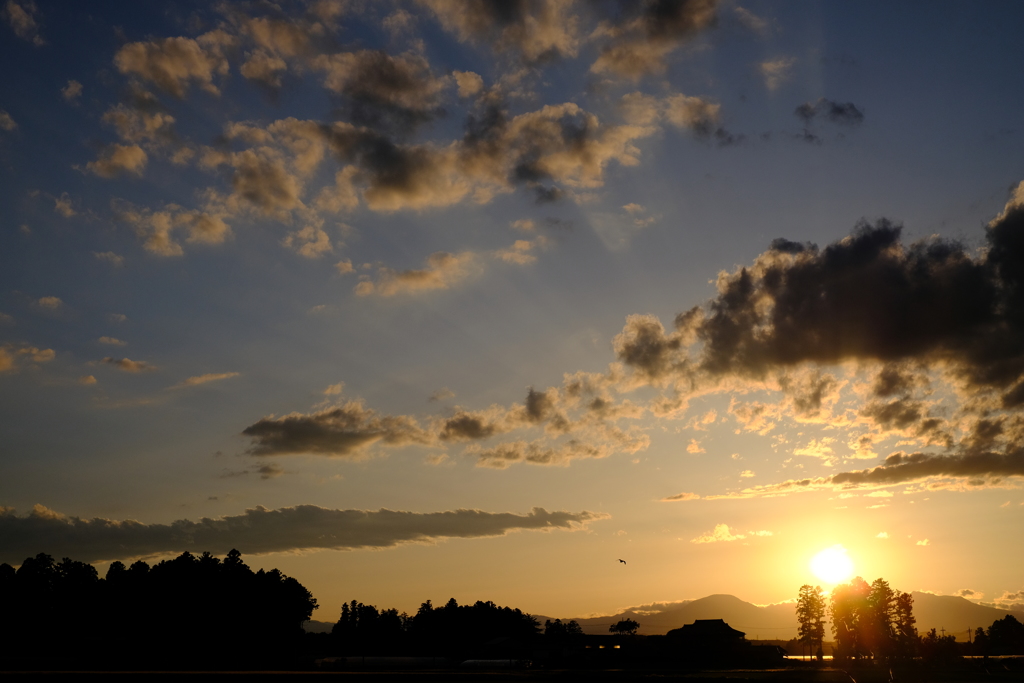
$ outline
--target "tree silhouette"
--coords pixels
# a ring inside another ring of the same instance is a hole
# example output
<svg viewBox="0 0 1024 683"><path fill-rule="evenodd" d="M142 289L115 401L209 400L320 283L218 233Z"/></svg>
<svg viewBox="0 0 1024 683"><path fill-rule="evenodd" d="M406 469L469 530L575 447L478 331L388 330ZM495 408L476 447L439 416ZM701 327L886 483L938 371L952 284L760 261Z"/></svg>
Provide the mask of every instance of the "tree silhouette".
<svg viewBox="0 0 1024 683"><path fill-rule="evenodd" d="M918 641L913 613L913 600L910 595L893 590L883 578L876 579L870 586L860 577L856 577L848 584L840 584L834 588L831 595L830 610L833 634L836 640L836 658L867 658L881 659L906 658L913 656Z"/></svg>
<svg viewBox="0 0 1024 683"><path fill-rule="evenodd" d="M801 643L805 645L821 660L823 656L822 644L824 637L824 619L826 611L826 604L821 587L806 585L801 586L796 608L796 613L799 624L798 636Z"/></svg>
<svg viewBox="0 0 1024 683"><path fill-rule="evenodd" d="M59 563L44 553L25 560L16 572L0 566L0 595L4 618L0 620L6 651L26 662L46 662L46 666L83 666L82 662L115 662L119 666L170 668L178 666L244 666L286 661L297 652L303 635L302 625L316 608L316 601L300 583L276 570L252 572L241 560L241 554L233 550L224 562L207 552L198 557L186 553L151 567L139 560L128 568L121 562L112 562L103 580L91 565L64 557ZM145 628L138 628L131 620L140 612L148 615Z"/></svg>
<svg viewBox="0 0 1024 683"><path fill-rule="evenodd" d="M1024 625L1012 615L1008 614L1001 619L995 621L988 630L989 645L993 654L1024 654Z"/></svg>
<svg viewBox="0 0 1024 683"><path fill-rule="evenodd" d="M897 595L894 609L895 615L895 635L898 657L908 659L915 655L919 639L916 627L916 619L913 614L913 597L908 593L903 592Z"/></svg>
<svg viewBox="0 0 1024 683"><path fill-rule="evenodd" d="M638 622L628 618L619 621L609 626L609 631L616 634L632 636L636 635L640 625Z"/></svg>
<svg viewBox="0 0 1024 683"><path fill-rule="evenodd" d="M342 606L341 616L331 631L337 654L355 655L408 654L460 657L479 650L486 642L501 639L526 643L537 637L539 625L536 619L518 609L497 606L494 602L478 601L471 605L459 605L453 597L443 607L435 608L430 600L423 602L414 617L393 609L379 610L371 605L365 605L354 600Z"/></svg>
<svg viewBox="0 0 1024 683"><path fill-rule="evenodd" d="M861 577L855 577L850 583L837 585L832 591L829 611L832 621L832 629L836 644L836 659L860 658L868 654L862 635L862 622L871 588Z"/></svg>

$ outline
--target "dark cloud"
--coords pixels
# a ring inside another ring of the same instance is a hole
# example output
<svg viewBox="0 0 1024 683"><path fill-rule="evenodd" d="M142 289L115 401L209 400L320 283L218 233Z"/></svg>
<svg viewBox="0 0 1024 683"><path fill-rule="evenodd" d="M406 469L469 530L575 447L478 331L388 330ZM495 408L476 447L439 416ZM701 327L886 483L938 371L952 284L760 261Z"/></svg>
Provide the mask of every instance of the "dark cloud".
<svg viewBox="0 0 1024 683"><path fill-rule="evenodd" d="M619 360L647 378L654 380L669 373L674 373L684 361L679 359L677 353L683 346L683 339L677 335L666 335L664 327L656 317L651 315L630 315L623 330L613 341L613 347Z"/></svg>
<svg viewBox="0 0 1024 683"><path fill-rule="evenodd" d="M438 437L443 441L481 440L505 431L498 424L481 415L462 412L444 421L443 425Z"/></svg>
<svg viewBox="0 0 1024 683"><path fill-rule="evenodd" d="M918 452L911 454L898 452L888 456L882 465L869 469L840 473L831 477L831 485L889 485L941 477L966 479L973 484L997 483L1006 477L1024 477L1024 450L1018 449L1004 454L989 452L973 454L937 455Z"/></svg>
<svg viewBox="0 0 1024 683"><path fill-rule="evenodd" d="M406 416L381 416L356 401L351 401L344 405L309 414L296 413L278 418L272 416L264 418L243 430L242 434L254 440L249 453L259 456L305 453L345 457L357 456L372 444L379 442L394 446L430 442L430 436L421 429L414 419Z"/></svg>
<svg viewBox="0 0 1024 683"><path fill-rule="evenodd" d="M876 396L884 398L899 394L905 394L916 386L916 379L913 374L894 364L887 364L877 375L871 392Z"/></svg>
<svg viewBox="0 0 1024 683"><path fill-rule="evenodd" d="M903 430L918 423L922 416L922 405L918 402L906 399L898 399L887 403L872 403L861 410L861 414L874 420L878 425L887 430Z"/></svg>
<svg viewBox="0 0 1024 683"><path fill-rule="evenodd" d="M537 507L527 514L497 513L463 509L426 513L386 510L338 510L306 505L271 510L260 506L235 516L176 521L170 524L146 524L133 520L84 519L61 514L38 505L25 517L18 516L13 508L0 508L0 560L15 564L40 552L91 562L185 552L208 551L220 555L235 547L245 555L304 550L331 549L385 548L408 542L434 542L447 538L467 538L500 536L517 530L578 530L590 522L609 517L604 513L552 511Z"/></svg>
<svg viewBox="0 0 1024 683"><path fill-rule="evenodd" d="M539 205L556 202L560 200L564 195L563 191L556 187L545 187L541 185L534 186L535 198L535 203Z"/></svg>
<svg viewBox="0 0 1024 683"><path fill-rule="evenodd" d="M631 166L637 164L639 151L631 141L652 134L655 128L635 125L602 126L596 116L571 103L562 103L509 118L500 104L491 104L469 117L463 141L444 147L428 144L403 144L378 131L339 122L322 128L331 148L340 159L359 168L355 180L366 185L363 196L370 208L386 211L451 205L469 196L481 204L498 193L508 191L521 184L534 189L542 200L555 199L564 191L558 186L587 189L602 186L604 168L612 161Z"/></svg>
<svg viewBox="0 0 1024 683"><path fill-rule="evenodd" d="M833 364L852 359L935 363L953 368L973 386L1009 389L1007 399L1011 404L1024 367L1024 243L1024 209L1015 206L987 229L988 251L975 258L958 242L936 239L905 245L900 240L901 228L887 221L860 225L850 236L821 250L780 239L751 266L719 277L719 295L703 307L685 313L701 345L696 359L701 369L713 374L735 374L760 377L771 371L804 363ZM616 346L621 361L652 377L675 371L684 359L678 351L686 351L677 332L666 333L654 317L631 317ZM893 391L909 380L890 368L879 380L881 393Z"/></svg>
<svg viewBox="0 0 1024 683"><path fill-rule="evenodd" d="M973 258L960 243L935 238L906 246L900 241L901 227L884 220L859 226L850 236L819 251L810 244L798 250L789 242L774 242L773 249L759 258L755 266L719 277L719 296L703 308L704 317L695 330L703 345L699 360L700 368L714 374L732 373L761 377L771 370L803 363L833 364L852 359L884 361L910 360L953 367L965 380L978 387L1007 388L1021 382L1024 365L1024 241L1017 236L1024 232L1024 210L1016 207L987 229L988 254ZM673 365L667 338L651 331L645 345L653 350L628 361L648 373L665 371Z"/></svg>
<svg viewBox="0 0 1024 683"><path fill-rule="evenodd" d="M409 53L396 56L377 50L365 50L360 52L325 55L314 60L314 65L325 72L325 87L339 94L343 99L345 112L349 121L357 125L401 135L411 133L420 125L444 114L439 102L441 94L449 80L433 76L426 60L421 56Z"/></svg>
<svg viewBox="0 0 1024 683"><path fill-rule="evenodd" d="M457 35L462 41L488 45L497 52L511 52L527 63L535 63L566 56L575 56L578 45L578 17L573 14L574 4L571 0L419 0L430 9L445 29Z"/></svg>
<svg viewBox="0 0 1024 683"><path fill-rule="evenodd" d="M769 250L795 255L807 251L817 251L817 246L812 243L799 243L783 238L775 238L770 244Z"/></svg>
<svg viewBox="0 0 1024 683"><path fill-rule="evenodd" d="M855 126L861 124L864 119L864 114L858 107L851 102L842 103L833 101L826 98L820 98L815 102L808 102L800 105L794 110L794 114L808 124L817 119L823 118L832 123L849 126Z"/></svg>
<svg viewBox="0 0 1024 683"><path fill-rule="evenodd" d="M645 75L664 71L666 57L684 41L700 31L713 25L716 19L716 0L648 0L644 2L623 2L618 5L618 15L608 22L604 22L595 34L606 36L611 39L591 68L594 73L607 73L636 79Z"/></svg>

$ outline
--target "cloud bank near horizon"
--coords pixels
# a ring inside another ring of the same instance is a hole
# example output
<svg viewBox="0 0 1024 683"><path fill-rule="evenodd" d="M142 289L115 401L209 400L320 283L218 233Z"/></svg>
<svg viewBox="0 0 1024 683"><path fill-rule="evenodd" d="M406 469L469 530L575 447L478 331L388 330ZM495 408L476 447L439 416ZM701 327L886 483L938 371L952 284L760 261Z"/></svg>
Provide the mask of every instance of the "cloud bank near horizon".
<svg viewBox="0 0 1024 683"><path fill-rule="evenodd" d="M13 508L0 507L0 561L17 563L40 552L87 562L165 555L187 551L223 554L234 548L248 555L316 550L347 550L391 547L404 543L431 543L450 538L475 538L500 536L520 530L582 530L591 522L609 518L608 513L553 511L535 506L529 513L493 513L468 508L428 513L386 510L343 510L304 505L274 509L257 506L239 515L176 521L169 524L146 524L133 520L87 519L65 515L37 504L26 516L18 516Z"/></svg>

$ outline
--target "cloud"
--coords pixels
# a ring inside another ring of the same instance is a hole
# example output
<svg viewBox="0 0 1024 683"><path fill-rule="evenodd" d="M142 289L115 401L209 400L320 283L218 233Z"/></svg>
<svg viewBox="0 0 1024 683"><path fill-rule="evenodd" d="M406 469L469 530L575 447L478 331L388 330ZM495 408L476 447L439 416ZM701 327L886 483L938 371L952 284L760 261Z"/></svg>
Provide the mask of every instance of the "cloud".
<svg viewBox="0 0 1024 683"><path fill-rule="evenodd" d="M92 375L83 375L78 378L78 383L87 386L96 384L97 382L96 378Z"/></svg>
<svg viewBox="0 0 1024 683"><path fill-rule="evenodd" d="M716 0L684 0L677 2L665 2L657 0L620 5L621 15L616 20L603 22L592 35L592 38L608 38L609 42L590 68L591 72L629 78L636 80L646 75L664 72L666 58L685 41L697 33L713 25L716 19Z"/></svg>
<svg viewBox="0 0 1024 683"><path fill-rule="evenodd" d="M591 522L608 518L607 513L550 511L537 507L525 514L488 512L463 509L426 513L386 510L338 510L306 505L276 509L256 507L234 516L175 521L170 524L145 524L134 520L86 519L70 516L36 505L27 516L18 516L13 508L0 508L0 553L4 561L16 564L44 549L56 556L69 556L85 562L155 556L175 553L208 551L220 555L235 547L245 555L327 549L340 550L393 547L403 543L434 543L449 538L473 538L501 536L519 530L582 530Z"/></svg>
<svg viewBox="0 0 1024 683"><path fill-rule="evenodd" d="M770 60L763 62L758 65L758 69L763 79L768 90L773 91L777 89L784 81L788 80L790 71L796 61L795 58L778 58L780 59Z"/></svg>
<svg viewBox="0 0 1024 683"><path fill-rule="evenodd" d="M113 252L107 251L109 252L93 252L93 256L98 260L109 264L115 267L121 267L124 263L124 257L121 256Z"/></svg>
<svg viewBox="0 0 1024 683"><path fill-rule="evenodd" d="M342 393L344 386L344 382L340 382L335 384L329 385L322 393L327 396L338 395Z"/></svg>
<svg viewBox="0 0 1024 683"><path fill-rule="evenodd" d="M911 454L900 452L894 453L886 458L883 464L873 468L836 474L830 479L833 485L853 486L876 485L890 485L927 479L944 478L966 479L975 485L998 484L1003 478L1024 476L1024 449L1019 448L1005 453L985 453L946 455L936 455L918 452Z"/></svg>
<svg viewBox="0 0 1024 683"><path fill-rule="evenodd" d="M691 439L689 444L687 445L686 449L688 453L695 454L702 453L706 452L697 439Z"/></svg>
<svg viewBox="0 0 1024 683"><path fill-rule="evenodd" d="M157 370L156 366L150 364L142 361L134 361L128 358L116 359L112 357L105 357L101 362L111 365L125 372L133 373L147 372Z"/></svg>
<svg viewBox="0 0 1024 683"><path fill-rule="evenodd" d="M680 93L669 95L662 99L638 91L623 96L618 103L624 119L631 124L642 126L650 126L662 121L666 122L677 128L689 130L699 139L716 142L720 147L741 142L745 136L732 134L720 125L722 105L706 97L690 96Z"/></svg>
<svg viewBox="0 0 1024 683"><path fill-rule="evenodd" d="M520 265L527 265L535 262L537 258L533 251L538 248L546 245L546 240L541 236L534 240L516 240L510 247L497 250L493 253L495 257L505 262Z"/></svg>
<svg viewBox="0 0 1024 683"><path fill-rule="evenodd" d="M842 103L823 98L819 98L815 103L809 102L799 105L793 113L800 118L808 125L818 118L823 118L833 123L848 126L855 126L861 124L864 119L864 114L858 107L851 102Z"/></svg>
<svg viewBox="0 0 1024 683"><path fill-rule="evenodd" d="M696 493L688 492L681 492L681 493L665 497L660 500L663 502L672 502L696 500L700 499L702 497Z"/></svg>
<svg viewBox="0 0 1024 683"><path fill-rule="evenodd" d="M61 309L65 303L58 297L52 296L46 296L38 299L34 302L35 306L42 309L53 311Z"/></svg>
<svg viewBox="0 0 1024 683"><path fill-rule="evenodd" d="M112 209L119 220L129 224L140 237L144 238L143 246L147 251L162 256L181 256L184 252L182 246L174 237L175 232L182 231L187 233L186 241L193 244L220 244L231 236L231 228L226 222L227 214L222 207L210 206L203 210L187 210L175 204L169 204L159 210L136 207L127 202L115 200L111 204Z"/></svg>
<svg viewBox="0 0 1024 683"><path fill-rule="evenodd" d="M256 471L260 476L260 478L265 480L281 476L286 471L275 463L270 463L259 466Z"/></svg>
<svg viewBox="0 0 1024 683"><path fill-rule="evenodd" d="M0 347L0 372L15 371L21 363L44 363L54 360L56 353L51 349L43 349L23 344L6 344Z"/></svg>
<svg viewBox="0 0 1024 683"><path fill-rule="evenodd" d="M125 173L130 173L141 177L148 160L146 152L138 145L127 146L114 143L106 148L98 159L86 164L86 168L96 175L106 178L112 178Z"/></svg>
<svg viewBox="0 0 1024 683"><path fill-rule="evenodd" d="M17 129L18 125L10 115L9 113L4 110L0 110L0 129L1 129L7 132L11 132Z"/></svg>
<svg viewBox="0 0 1024 683"><path fill-rule="evenodd" d="M69 102L76 102L83 92L83 86L78 80L69 80L66 85L66 86L61 89L61 94L64 99Z"/></svg>
<svg viewBox="0 0 1024 683"><path fill-rule="evenodd" d="M386 297L432 290L447 289L467 278L479 268L477 256L471 252L452 254L445 252L436 252L427 259L426 267L418 270L397 271L383 266L378 268L376 280L363 280L356 285L355 291L358 296L376 295Z"/></svg>
<svg viewBox="0 0 1024 683"><path fill-rule="evenodd" d="M381 23L391 34L394 39L401 34L412 31L416 21L416 17L404 9L397 9L386 17Z"/></svg>
<svg viewBox="0 0 1024 683"><path fill-rule="evenodd" d="M921 546L926 546L930 545L930 543L929 539L923 539L916 542L916 545Z"/></svg>
<svg viewBox="0 0 1024 683"><path fill-rule="evenodd" d="M38 9L35 3L31 0L19 3L14 0L8 0L0 13L7 22L17 36L37 46L45 46L46 42L39 33L39 25L36 17Z"/></svg>
<svg viewBox="0 0 1024 683"><path fill-rule="evenodd" d="M343 457L355 457L363 454L368 447L379 442L393 446L430 443L430 435L422 429L414 419L406 416L381 416L358 401L350 401L344 405L309 414L295 413L278 418L273 416L265 417L243 430L242 434L252 439L253 444L248 453L259 456L307 453Z"/></svg>
<svg viewBox="0 0 1024 683"><path fill-rule="evenodd" d="M322 221L317 221L317 224L308 225L298 230L288 234L282 242L283 246L294 249L299 254L307 258L314 259L334 251L328 233L322 229Z"/></svg>
<svg viewBox="0 0 1024 683"><path fill-rule="evenodd" d="M483 79L480 75L473 72L464 72L455 70L453 74L456 81L459 97L464 98L469 98L478 94L484 87Z"/></svg>
<svg viewBox="0 0 1024 683"><path fill-rule="evenodd" d="M175 389L196 386L212 382L219 381L239 376L241 374L237 372L228 372L224 373L210 373L198 376L189 377L181 382L168 388Z"/></svg>
<svg viewBox="0 0 1024 683"><path fill-rule="evenodd" d="M103 336L98 339L98 342L106 345L123 346L128 343L116 338L107 336Z"/></svg>
<svg viewBox="0 0 1024 683"><path fill-rule="evenodd" d="M733 7L733 13L737 20L745 27L751 31L759 35L766 35L770 29L770 24L767 20L740 6Z"/></svg>
<svg viewBox="0 0 1024 683"><path fill-rule="evenodd" d="M55 202L54 211L65 218L70 218L76 215L77 213L73 206L73 202L67 192L63 192L61 196L54 199Z"/></svg>
<svg viewBox="0 0 1024 683"><path fill-rule="evenodd" d="M805 364L832 365L851 360L889 363L912 360L949 368L970 388L1009 391L1001 396L1005 406L1013 406L1016 399L1012 389L1024 378L1024 319L1015 313L1024 302L1024 254L1013 235L1024 228L1024 208L1014 209L987 229L988 248L982 257L971 257L960 243L933 238L905 246L900 239L901 227L884 220L859 224L851 235L819 251L816 246L777 241L749 267L718 275L718 297L677 316L674 330L668 333L655 316L631 316L614 344L618 357L627 367L651 380L683 376L696 369L717 376L734 375L762 379L769 373ZM691 355L690 344L699 339L698 354ZM823 375L811 387L828 380Z"/></svg>
<svg viewBox="0 0 1024 683"><path fill-rule="evenodd" d="M538 465L560 465L567 466L572 460L582 458L605 458L614 453L613 449L604 444L589 444L573 439L563 444L551 447L538 443L529 443L522 441L506 443L487 449L468 448L467 453L476 457L478 466L499 469L504 469L515 463L523 462Z"/></svg>
<svg viewBox="0 0 1024 683"><path fill-rule="evenodd" d="M984 593L970 589L962 589L955 592L954 595L968 599L973 600L979 600L984 597Z"/></svg>
<svg viewBox="0 0 1024 683"><path fill-rule="evenodd" d="M433 76L425 58L415 53L394 56L379 50L362 51L319 56L313 62L314 67L325 72L324 86L342 97L345 104L347 120L356 125L403 135L413 132L418 126L441 115L440 96L449 83L448 79Z"/></svg>
<svg viewBox="0 0 1024 683"><path fill-rule="evenodd" d="M229 46L233 41L224 31L212 31L194 39L182 37L170 37L152 41L130 43L123 46L114 57L114 63L121 73L150 81L166 92L178 98L183 98L190 84L196 82L205 90L213 94L220 94L213 82L215 76L227 76L229 65L222 48Z"/></svg>
<svg viewBox="0 0 1024 683"><path fill-rule="evenodd" d="M746 538L746 534L738 534L734 533L727 524L717 524L714 529L703 534L691 540L691 543L702 544L740 540Z"/></svg>
<svg viewBox="0 0 1024 683"><path fill-rule="evenodd" d="M431 402L437 402L446 400L455 397L456 393L446 387L442 387L442 388L432 393L428 399Z"/></svg>
<svg viewBox="0 0 1024 683"><path fill-rule="evenodd" d="M174 126L175 118L162 110L159 104L153 96L143 91L134 91L135 100L131 106L119 103L107 110L102 117L103 122L113 127L121 139L134 145L141 143L150 143L151 151L175 141Z"/></svg>
<svg viewBox="0 0 1024 683"><path fill-rule="evenodd" d="M876 536L876 538L883 539L888 539L890 535L886 532L882 531L883 532L879 532Z"/></svg>
<svg viewBox="0 0 1024 683"><path fill-rule="evenodd" d="M461 41L487 45L498 53L511 52L528 64L578 54L578 18L570 12L574 5L564 0L529 0L525 2L495 2L488 0L421 0L422 4L428 7L446 30L455 34Z"/></svg>

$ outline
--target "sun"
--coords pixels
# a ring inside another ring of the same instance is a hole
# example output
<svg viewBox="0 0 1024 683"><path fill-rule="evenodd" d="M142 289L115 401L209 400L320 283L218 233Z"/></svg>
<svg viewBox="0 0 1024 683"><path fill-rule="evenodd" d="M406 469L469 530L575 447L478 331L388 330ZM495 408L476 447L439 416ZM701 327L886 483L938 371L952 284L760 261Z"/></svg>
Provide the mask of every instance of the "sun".
<svg viewBox="0 0 1024 683"><path fill-rule="evenodd" d="M841 545L837 544L820 552L813 557L810 563L810 567L815 576L824 582L830 584L837 584L842 583L852 578L854 571L853 563L847 554L847 550Z"/></svg>

